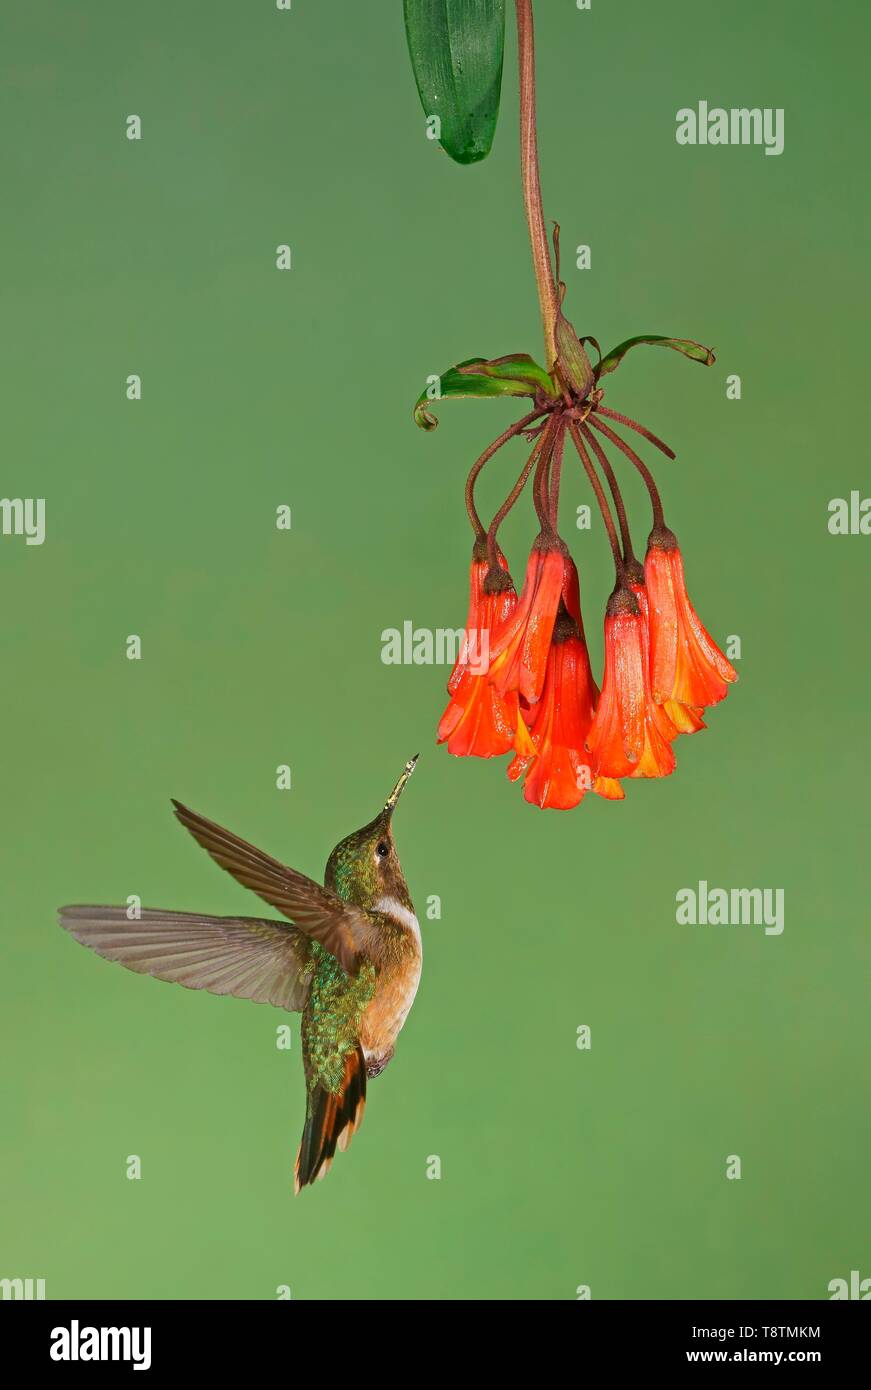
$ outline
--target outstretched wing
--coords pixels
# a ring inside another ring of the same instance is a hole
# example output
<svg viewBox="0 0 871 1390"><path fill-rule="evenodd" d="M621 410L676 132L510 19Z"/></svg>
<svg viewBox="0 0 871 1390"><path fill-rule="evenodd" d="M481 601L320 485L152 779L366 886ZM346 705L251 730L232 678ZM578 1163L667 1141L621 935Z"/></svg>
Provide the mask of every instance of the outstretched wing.
<svg viewBox="0 0 871 1390"><path fill-rule="evenodd" d="M373 945L374 927L362 910L340 898L337 894L280 862L213 822L174 800L173 805L178 819L219 866L291 920L300 930L332 952L346 971L353 974L361 957Z"/></svg>
<svg viewBox="0 0 871 1390"><path fill-rule="evenodd" d="M76 939L107 959L117 961L132 971L220 995L232 995L290 1010L301 1010L307 999L314 962L311 941L295 927L263 919L210 917L171 911L143 909L138 920L128 920L124 907L106 906L66 906L59 910L59 922Z"/></svg>

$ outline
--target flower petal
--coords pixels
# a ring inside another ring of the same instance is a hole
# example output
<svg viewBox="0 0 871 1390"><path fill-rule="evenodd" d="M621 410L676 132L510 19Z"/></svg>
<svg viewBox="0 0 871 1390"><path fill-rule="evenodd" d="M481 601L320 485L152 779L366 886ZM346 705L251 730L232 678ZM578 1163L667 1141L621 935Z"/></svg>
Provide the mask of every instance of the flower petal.
<svg viewBox="0 0 871 1390"><path fill-rule="evenodd" d="M703 626L687 594L682 559L676 540L671 531L652 534L645 562L645 577L650 609L650 673L654 699L661 705L672 700L684 706L700 709L719 702L727 693L729 683L737 679L737 673Z"/></svg>

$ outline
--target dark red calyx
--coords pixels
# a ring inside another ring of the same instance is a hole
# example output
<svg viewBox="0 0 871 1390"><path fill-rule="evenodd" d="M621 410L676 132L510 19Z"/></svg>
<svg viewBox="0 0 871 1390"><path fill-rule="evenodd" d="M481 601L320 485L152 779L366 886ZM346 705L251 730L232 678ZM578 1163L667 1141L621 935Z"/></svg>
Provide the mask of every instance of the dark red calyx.
<svg viewBox="0 0 871 1390"><path fill-rule="evenodd" d="M678 541L674 533L668 528L664 526L654 526L648 537L648 548L657 548L667 552L678 550Z"/></svg>
<svg viewBox="0 0 871 1390"><path fill-rule="evenodd" d="M484 578L482 587L485 594L494 595L513 589L513 583L507 571L497 564L490 566Z"/></svg>
<svg viewBox="0 0 871 1390"><path fill-rule="evenodd" d="M619 584L613 591L609 598L606 608L606 617L611 618L626 615L636 616L640 614L640 608L636 597L629 588Z"/></svg>

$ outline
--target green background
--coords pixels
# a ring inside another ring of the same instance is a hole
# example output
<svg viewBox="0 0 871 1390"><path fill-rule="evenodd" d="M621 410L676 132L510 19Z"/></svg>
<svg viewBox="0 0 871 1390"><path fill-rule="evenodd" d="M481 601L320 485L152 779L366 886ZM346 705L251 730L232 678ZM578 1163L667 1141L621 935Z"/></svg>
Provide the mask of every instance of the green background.
<svg viewBox="0 0 871 1390"><path fill-rule="evenodd" d="M472 354L540 353L538 315L518 186L514 35L508 35L505 103L491 159L462 170L426 139L396 1L296 0L289 14L265 0L60 4L4 6L0 50L3 187L3 495L46 497L46 544L0 538L5 725L2 765L2 1277L45 1277L49 1297L272 1298L283 1283L299 1298L572 1298L581 1283L597 1298L826 1298L829 1279L871 1273L867 1239L867 673L868 538L828 534L828 500L871 488L857 425L864 401L865 64L867 5L764 0L752 5L551 0L537 6L543 180L547 215L561 220L570 317L606 347L638 332L690 335L718 348L708 372L670 353L639 349L608 382L608 401L666 436L679 458L655 463L697 606L715 636L741 635L740 681L701 737L680 740L676 776L564 814L531 809L497 763L458 761L433 746L447 669L381 663L383 628L458 626L465 617L469 536L461 494L470 461L520 410L510 402L448 402L434 437L414 429L410 406L427 377ZM142 980L85 952L54 924L60 902L117 900L228 914L262 909L208 861L170 816L172 794L313 875L336 840L375 813L409 754L424 754L395 822L403 864L419 910L440 894L442 920L426 922L422 988L389 1071L371 1086L365 1127L325 1182L294 1201L289 1182L304 1111L299 1049L276 1051L277 1011ZM698 103L785 107L785 153L676 146L675 112ZM785 889L786 928L677 926L674 893L698 884ZM587 485L567 465L564 500L597 671L610 564L603 531L572 528ZM504 534L516 579L534 531L526 498ZM481 500L492 511L522 458L518 448L495 461ZM626 478L639 540L649 525L645 494ZM293 271L275 270L275 246L293 246ZM592 270L576 271L572 248L591 244ZM125 400L127 374L142 374L142 402ZM274 529L279 504L293 507L292 532ZM279 763L292 765L292 791L274 788ZM124 138L128 113L143 119L141 142ZM143 637L143 660L125 659L129 633ZM741 374L743 400L726 400L728 374ZM727 1155L742 1157L742 1180L725 1179ZM441 1156L442 1181L426 1180L427 1156ZM142 1181L124 1176L131 1153L142 1156ZM589 1053L574 1045L579 1024L593 1029Z"/></svg>

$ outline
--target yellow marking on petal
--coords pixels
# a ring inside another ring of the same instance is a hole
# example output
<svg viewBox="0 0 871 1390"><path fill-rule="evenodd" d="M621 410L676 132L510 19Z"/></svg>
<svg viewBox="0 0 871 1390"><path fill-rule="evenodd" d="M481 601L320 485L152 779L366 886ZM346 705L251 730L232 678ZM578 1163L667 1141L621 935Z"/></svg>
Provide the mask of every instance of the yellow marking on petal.
<svg viewBox="0 0 871 1390"><path fill-rule="evenodd" d="M605 798L614 800L625 799L625 794L620 783L619 779L598 776L594 779L593 786L593 791Z"/></svg>
<svg viewBox="0 0 871 1390"><path fill-rule="evenodd" d="M523 718L522 713L518 713L518 717L513 747L520 757L536 757L537 751L529 730Z"/></svg>

